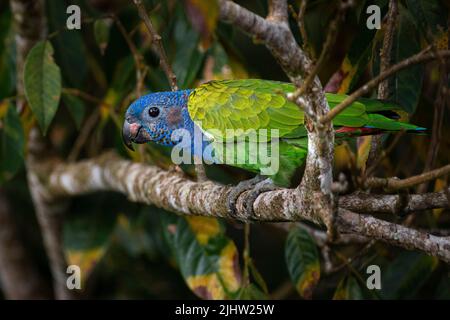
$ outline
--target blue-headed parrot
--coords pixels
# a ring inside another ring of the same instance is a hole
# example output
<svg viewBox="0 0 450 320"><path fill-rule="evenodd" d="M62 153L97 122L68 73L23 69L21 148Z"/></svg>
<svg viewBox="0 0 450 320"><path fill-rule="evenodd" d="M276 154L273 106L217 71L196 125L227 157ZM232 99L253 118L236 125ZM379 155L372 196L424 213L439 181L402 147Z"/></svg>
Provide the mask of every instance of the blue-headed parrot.
<svg viewBox="0 0 450 320"><path fill-rule="evenodd" d="M247 161L228 161L227 165L238 167L267 176L276 186L288 186L297 168L305 162L307 151L307 132L304 121L305 117L304 112L295 104L287 99L286 95L296 90L293 84L274 81L253 79L243 80L217 80L206 83L194 89L166 92L152 93L141 97L131 104L126 112L123 130L123 138L126 145L132 149L131 142L138 143L152 142L167 146L174 146L180 143L180 136L173 133L182 129L189 133L193 143L196 129L200 134L203 141L200 148L201 152L208 150L213 158L200 154L206 162L224 163L226 157L223 146L230 145L241 150L246 156ZM374 99L360 98L339 114L333 120L336 142L354 137L402 130L420 132L425 129L415 125L398 121L404 114L401 108L395 104ZM247 132L256 132L258 142L266 142L268 151L275 138L270 132L275 131L277 135L279 165L274 172L267 171L267 163L259 160L254 151L243 142L242 136L248 140ZM340 94L327 94L326 98L331 109L344 100L347 96ZM192 142L192 154L199 154L194 149Z"/></svg>

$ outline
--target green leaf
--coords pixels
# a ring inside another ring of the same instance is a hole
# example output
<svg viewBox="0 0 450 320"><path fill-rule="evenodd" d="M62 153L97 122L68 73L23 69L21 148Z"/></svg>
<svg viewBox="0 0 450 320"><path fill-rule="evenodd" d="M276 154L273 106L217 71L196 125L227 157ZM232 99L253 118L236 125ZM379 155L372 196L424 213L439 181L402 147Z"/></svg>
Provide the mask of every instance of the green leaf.
<svg viewBox="0 0 450 320"><path fill-rule="evenodd" d="M415 295L422 286L428 279L436 268L439 261L434 257L429 256L417 253L418 252L403 252L387 267L387 271L382 269L382 285L381 296L385 299L410 299L415 297Z"/></svg>
<svg viewBox="0 0 450 320"><path fill-rule="evenodd" d="M418 103L421 93L423 79L424 69L422 65L416 65L403 70L395 74L390 82L390 86L392 89L391 99L396 102L408 113L414 113ZM395 36L392 54L394 61L393 63L397 63L419 52L421 49L420 39L417 30L415 26L414 19L406 9L400 5L399 12L400 10L399 19L400 21L398 29Z"/></svg>
<svg viewBox="0 0 450 320"><path fill-rule="evenodd" d="M320 278L320 263L317 248L314 241L308 233L302 229L298 228L294 228L289 232L285 248L285 254L286 262L290 276L297 290L301 296L308 299L312 297L313 290Z"/></svg>
<svg viewBox="0 0 450 320"><path fill-rule="evenodd" d="M233 297L241 287L241 275L238 260L238 251L233 241L226 237L224 228L217 219L202 217L178 217L172 214L167 214L162 216L163 229L166 240L173 253L177 264L189 288L198 296L205 299L223 299Z"/></svg>
<svg viewBox="0 0 450 320"><path fill-rule="evenodd" d="M94 34L96 42L100 49L102 55L104 55L107 47L108 45L110 35L110 31L112 24L112 19L108 18L104 19L102 19L95 21L94 26Z"/></svg>
<svg viewBox="0 0 450 320"><path fill-rule="evenodd" d="M82 100L76 96L64 93L62 96L62 99L74 121L77 129L80 129L83 120L85 115L85 105L83 101L84 100Z"/></svg>
<svg viewBox="0 0 450 320"><path fill-rule="evenodd" d="M36 117L41 128L45 135L51 122L57 110L61 94L61 73L59 68L55 63L52 56L54 52L51 42L44 41L36 44L30 51L25 62L24 73L24 85L26 97L30 107Z"/></svg>
<svg viewBox="0 0 450 320"><path fill-rule="evenodd" d="M25 140L24 131L18 114L14 105L10 103L0 104L0 109L7 108L5 116L2 120L2 126L0 126L0 138L1 136L0 145L0 184L8 180L14 176L22 166L24 161L24 148Z"/></svg>
<svg viewBox="0 0 450 320"><path fill-rule="evenodd" d="M350 276L345 276L340 282L334 294L333 299L336 300L360 300L364 299L364 296L362 290L357 281L354 277Z"/></svg>

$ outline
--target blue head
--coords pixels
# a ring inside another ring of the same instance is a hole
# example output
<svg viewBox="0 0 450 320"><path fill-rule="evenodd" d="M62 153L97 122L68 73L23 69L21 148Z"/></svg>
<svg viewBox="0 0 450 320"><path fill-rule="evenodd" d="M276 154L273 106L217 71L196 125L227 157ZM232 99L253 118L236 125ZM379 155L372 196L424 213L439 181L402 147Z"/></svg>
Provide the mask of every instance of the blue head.
<svg viewBox="0 0 450 320"><path fill-rule="evenodd" d="M171 136L174 130L181 129L193 130L193 123L189 116L187 105L189 95L192 90L184 90L184 91L152 93L141 97L130 105L125 115L125 119L122 132L124 143L133 151L132 142L139 144L152 141L162 145L171 146L175 145L178 141L172 141Z"/></svg>

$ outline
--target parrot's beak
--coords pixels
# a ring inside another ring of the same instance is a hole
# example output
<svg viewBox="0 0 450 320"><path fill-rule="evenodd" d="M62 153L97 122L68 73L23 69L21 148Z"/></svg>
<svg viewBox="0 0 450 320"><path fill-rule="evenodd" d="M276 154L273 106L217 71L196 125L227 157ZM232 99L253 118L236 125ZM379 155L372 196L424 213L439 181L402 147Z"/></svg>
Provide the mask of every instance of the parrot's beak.
<svg viewBox="0 0 450 320"><path fill-rule="evenodd" d="M133 148L132 142L136 142L136 137L138 136L141 126L135 123L129 123L128 120L125 120L123 125L122 134L123 141L126 146L132 151L135 151L134 146Z"/></svg>
<svg viewBox="0 0 450 320"><path fill-rule="evenodd" d="M130 123L126 120L125 120L123 125L122 132L122 138L124 143L127 147L129 149L132 151L135 151L133 146L132 143L132 142L134 138L135 137L131 136L131 128Z"/></svg>
<svg viewBox="0 0 450 320"><path fill-rule="evenodd" d="M140 144L145 143L151 140L149 134L140 124L133 122L130 123L127 119L124 122L122 132L122 136L124 144L132 151L135 151L133 146L132 143L136 143Z"/></svg>

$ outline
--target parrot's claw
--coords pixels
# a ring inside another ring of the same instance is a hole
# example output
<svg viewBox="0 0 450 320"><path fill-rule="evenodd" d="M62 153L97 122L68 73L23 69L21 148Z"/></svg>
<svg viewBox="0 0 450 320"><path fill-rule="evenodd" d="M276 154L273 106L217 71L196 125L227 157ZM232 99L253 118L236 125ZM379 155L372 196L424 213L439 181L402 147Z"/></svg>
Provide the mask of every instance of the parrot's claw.
<svg viewBox="0 0 450 320"><path fill-rule="evenodd" d="M250 219L256 218L256 216L254 210L254 203L260 194L278 189L280 189L278 187L274 185L272 179L268 178L256 184L254 188L250 190L246 196L244 204L246 212L247 217Z"/></svg>
<svg viewBox="0 0 450 320"><path fill-rule="evenodd" d="M227 198L227 205L230 216L234 218L243 218L238 216L236 204L239 197L243 192L249 191L245 196L244 206L246 213L246 218L251 220L254 216L253 204L257 197L262 193L274 190L276 187L273 182L270 178L265 178L262 176L258 175L251 179L240 182L239 184L232 189Z"/></svg>

